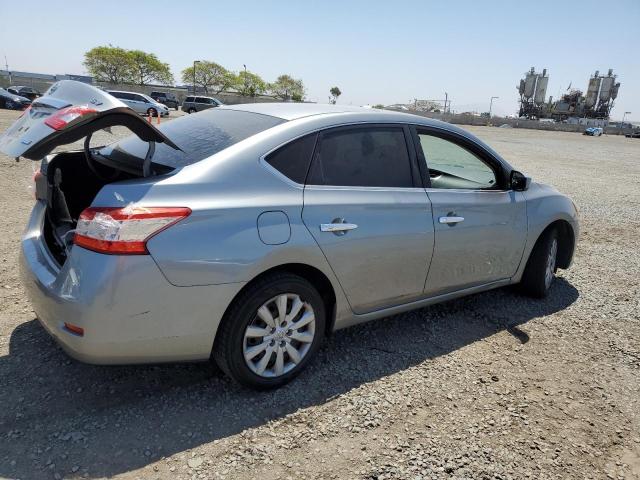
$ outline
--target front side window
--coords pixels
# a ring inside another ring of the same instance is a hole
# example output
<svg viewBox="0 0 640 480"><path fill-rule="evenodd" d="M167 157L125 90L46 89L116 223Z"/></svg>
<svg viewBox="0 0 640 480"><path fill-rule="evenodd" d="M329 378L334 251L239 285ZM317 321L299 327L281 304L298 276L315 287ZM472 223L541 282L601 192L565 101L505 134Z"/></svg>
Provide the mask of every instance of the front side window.
<svg viewBox="0 0 640 480"><path fill-rule="evenodd" d="M419 140L427 163L432 188L447 189L492 189L497 187L496 173L488 164L476 155L462 146L449 140L436 136L424 133L418 133Z"/></svg>
<svg viewBox="0 0 640 480"><path fill-rule="evenodd" d="M194 97L186 97L185 102L194 102Z"/></svg>
<svg viewBox="0 0 640 480"><path fill-rule="evenodd" d="M403 129L399 127L368 127L340 129L323 133L318 152L314 159L307 183L314 185L380 187L413 187L410 159Z"/></svg>

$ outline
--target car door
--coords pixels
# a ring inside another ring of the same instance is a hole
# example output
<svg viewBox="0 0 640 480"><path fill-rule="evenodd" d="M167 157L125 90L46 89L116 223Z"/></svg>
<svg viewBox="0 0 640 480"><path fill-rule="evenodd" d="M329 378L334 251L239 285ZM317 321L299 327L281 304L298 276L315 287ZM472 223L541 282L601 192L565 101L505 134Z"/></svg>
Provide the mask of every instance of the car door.
<svg viewBox="0 0 640 480"><path fill-rule="evenodd" d="M130 103L131 101L132 108L138 113L143 114L147 113L147 111L151 106L147 99L142 96L138 94L134 94L130 94L131 98Z"/></svg>
<svg viewBox="0 0 640 480"><path fill-rule="evenodd" d="M304 191L303 222L318 243L340 283L354 312L363 313L408 301L422 295L425 281L432 255L434 236L430 204L420 180L413 146L406 141L412 139L407 126L370 124L334 128L320 132Z"/></svg>
<svg viewBox="0 0 640 480"><path fill-rule="evenodd" d="M431 296L507 279L514 275L522 257L527 234L526 206L524 194L508 189L508 175L501 162L479 144L463 136L438 129L417 127L413 129L419 164L428 175L425 179L426 191L432 205L435 236L434 253L424 292Z"/></svg>

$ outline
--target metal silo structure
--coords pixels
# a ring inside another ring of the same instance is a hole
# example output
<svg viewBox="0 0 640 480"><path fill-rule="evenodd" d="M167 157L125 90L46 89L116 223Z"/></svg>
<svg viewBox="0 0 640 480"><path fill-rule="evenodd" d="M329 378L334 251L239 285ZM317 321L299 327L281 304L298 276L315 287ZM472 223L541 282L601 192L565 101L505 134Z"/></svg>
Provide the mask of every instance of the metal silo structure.
<svg viewBox="0 0 640 480"><path fill-rule="evenodd" d="M600 90L601 78L598 71L596 71L593 77L589 79L588 87L585 99L585 108L594 108L597 102L599 90Z"/></svg>
<svg viewBox="0 0 640 480"><path fill-rule="evenodd" d="M530 118L539 118L542 111L542 107L545 101L546 91L549 79L545 68L542 73L537 73L533 66L529 71L524 74L524 78L520 80L519 84L517 88L520 95L520 109L519 116Z"/></svg>
<svg viewBox="0 0 640 480"><path fill-rule="evenodd" d="M534 98L534 102L536 106L540 106L540 105L544 104L546 96L546 91L548 83L549 78L546 73L546 69L544 69L542 74L538 74L535 91Z"/></svg>

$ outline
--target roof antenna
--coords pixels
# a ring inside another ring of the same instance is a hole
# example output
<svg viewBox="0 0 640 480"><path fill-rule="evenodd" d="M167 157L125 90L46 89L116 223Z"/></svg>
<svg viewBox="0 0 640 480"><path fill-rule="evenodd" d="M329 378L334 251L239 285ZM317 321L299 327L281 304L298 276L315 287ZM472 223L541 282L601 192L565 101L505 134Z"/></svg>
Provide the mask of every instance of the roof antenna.
<svg viewBox="0 0 640 480"><path fill-rule="evenodd" d="M151 160L154 154L155 150L155 141L149 141L149 147L143 163L143 177L147 177L151 175Z"/></svg>

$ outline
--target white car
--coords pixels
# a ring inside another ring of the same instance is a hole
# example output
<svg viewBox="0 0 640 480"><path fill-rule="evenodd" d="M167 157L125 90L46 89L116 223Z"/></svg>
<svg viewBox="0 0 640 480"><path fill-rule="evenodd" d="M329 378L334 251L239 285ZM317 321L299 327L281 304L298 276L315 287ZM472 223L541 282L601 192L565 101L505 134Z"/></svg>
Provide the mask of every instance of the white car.
<svg viewBox="0 0 640 480"><path fill-rule="evenodd" d="M108 91L109 94L119 99L136 112L143 115L147 115L155 117L159 114L164 117L169 115L169 108L165 105L160 103L148 96L140 93L123 91Z"/></svg>

